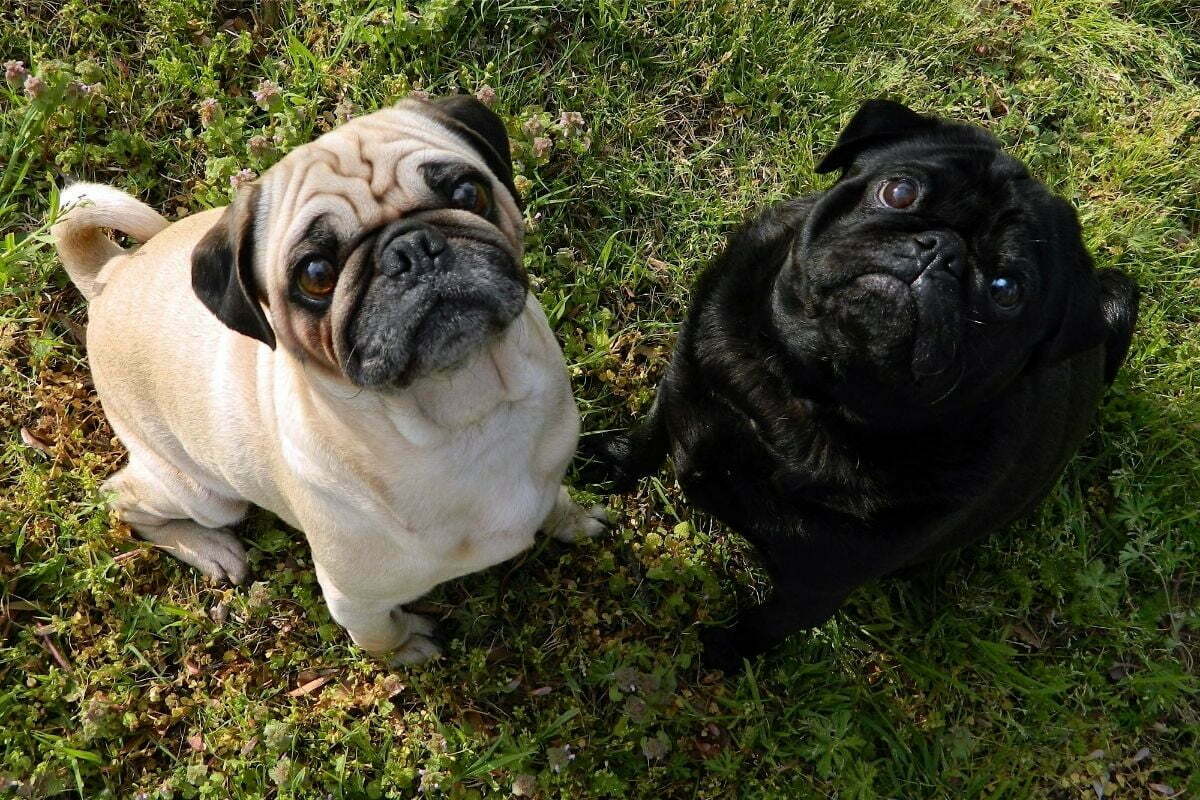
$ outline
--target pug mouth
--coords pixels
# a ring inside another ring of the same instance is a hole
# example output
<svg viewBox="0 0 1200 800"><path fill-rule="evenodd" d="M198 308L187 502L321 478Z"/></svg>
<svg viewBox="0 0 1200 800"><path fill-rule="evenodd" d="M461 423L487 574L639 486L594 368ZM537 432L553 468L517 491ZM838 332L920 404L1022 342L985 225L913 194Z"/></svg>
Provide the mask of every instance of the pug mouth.
<svg viewBox="0 0 1200 800"><path fill-rule="evenodd" d="M911 278L888 271L873 271L858 275L829 294L823 303L826 335L832 353L849 362L859 361L869 368L881 382L892 385L930 385L950 373L958 360L959 342L962 334L961 285L955 276L944 270L927 267Z"/></svg>
<svg viewBox="0 0 1200 800"><path fill-rule="evenodd" d="M412 263L399 267L377 246L374 273L364 287L358 307L347 326L343 371L352 383L365 388L403 388L425 375L452 370L462 365L510 326L523 309L527 287L520 269L508 253L485 240L457 238L450 240L440 239L431 258L428 252L411 258Z"/></svg>

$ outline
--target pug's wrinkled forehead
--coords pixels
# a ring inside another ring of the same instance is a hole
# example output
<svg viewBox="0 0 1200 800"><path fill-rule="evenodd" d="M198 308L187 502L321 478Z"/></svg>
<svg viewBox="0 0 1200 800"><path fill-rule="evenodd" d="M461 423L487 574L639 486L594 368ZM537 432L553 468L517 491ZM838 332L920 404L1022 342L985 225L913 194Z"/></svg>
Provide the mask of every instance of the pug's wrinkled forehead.
<svg viewBox="0 0 1200 800"><path fill-rule="evenodd" d="M447 105L408 100L397 106L357 118L290 152L259 179L260 207L271 211L259 217L259 241L268 244L262 266L268 269L315 231L348 243L395 220L411 216L428 216L466 226L493 225L503 236L502 246L516 259L521 258L522 218L512 185L507 142L495 139L483 124L474 127ZM483 216L453 207L450 188L464 177L476 178L490 190L491 210Z"/></svg>

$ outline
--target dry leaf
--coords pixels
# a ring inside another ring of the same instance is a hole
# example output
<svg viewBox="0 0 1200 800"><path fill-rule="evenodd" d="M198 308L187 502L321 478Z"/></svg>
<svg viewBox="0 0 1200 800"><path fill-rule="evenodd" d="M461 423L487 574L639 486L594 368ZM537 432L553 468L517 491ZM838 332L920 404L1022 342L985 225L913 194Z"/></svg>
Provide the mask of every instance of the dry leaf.
<svg viewBox="0 0 1200 800"><path fill-rule="evenodd" d="M1041 648L1043 644L1042 639L1035 633L1024 625L1018 624L1013 626L1013 631L1020 640L1033 649L1037 650Z"/></svg>
<svg viewBox="0 0 1200 800"><path fill-rule="evenodd" d="M48 443L37 437L25 427L20 428L21 439L25 445L34 449L47 453L51 452L51 447Z"/></svg>
<svg viewBox="0 0 1200 800"><path fill-rule="evenodd" d="M1114 681L1118 681L1128 676L1136 666L1135 664L1126 662L1116 662L1110 666L1108 673L1109 677Z"/></svg>
<svg viewBox="0 0 1200 800"><path fill-rule="evenodd" d="M313 679L288 692L288 696L293 698L309 694L327 683L331 680L331 676L322 676Z"/></svg>

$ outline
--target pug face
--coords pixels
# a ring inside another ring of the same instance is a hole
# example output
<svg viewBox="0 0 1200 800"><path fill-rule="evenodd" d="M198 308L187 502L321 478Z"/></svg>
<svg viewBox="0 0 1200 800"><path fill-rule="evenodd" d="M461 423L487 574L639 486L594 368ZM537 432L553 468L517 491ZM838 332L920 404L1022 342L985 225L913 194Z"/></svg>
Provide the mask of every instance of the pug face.
<svg viewBox="0 0 1200 800"><path fill-rule="evenodd" d="M924 117L894 103L875 101L862 108L818 171L845 170L840 182L817 199L772 289L772 317L790 351L846 406L866 416L917 417L979 403L1001 391L1034 359L1059 360L1104 340L1097 299L1099 288L1072 207L1052 195L983 130Z"/></svg>
<svg viewBox="0 0 1200 800"><path fill-rule="evenodd" d="M455 368L503 330L522 310L528 283L522 265L521 218L512 179L507 138L501 120L472 98L458 97L434 104L413 101L354 120L293 151L242 192L193 253L193 286L201 300L229 327L275 348L277 342L301 359L364 387L399 388L428 373Z"/></svg>

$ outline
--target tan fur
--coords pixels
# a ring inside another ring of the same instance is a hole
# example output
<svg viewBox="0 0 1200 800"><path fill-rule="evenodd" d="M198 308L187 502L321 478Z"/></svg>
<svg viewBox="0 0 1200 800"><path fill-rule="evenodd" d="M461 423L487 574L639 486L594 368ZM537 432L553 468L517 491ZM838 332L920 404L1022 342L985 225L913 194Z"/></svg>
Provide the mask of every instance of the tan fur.
<svg viewBox="0 0 1200 800"><path fill-rule="evenodd" d="M324 212L347 236L394 219L422 200L414 169L428 155L466 159L487 169L471 147L410 105L353 121L287 156L262 177L254 243L257 277L279 345L275 350L227 328L198 300L190 285L192 251L224 213L211 209L154 231L156 214L129 196L103 186L85 190L93 199L53 229L73 280L90 296L88 349L94 380L109 420L130 453L129 464L109 481L117 511L138 532L214 578L245 579L243 547L228 530L255 503L305 533L330 612L359 645L406 663L436 655L431 623L400 609L442 581L493 565L528 547L537 528L566 539L598 532L603 514L577 508L560 484L578 436L578 419L559 348L533 296L515 322L459 369L419 379L405 390L373 391L354 386L340 374L328 331L294 318L285 292L288 257L311 219ZM497 186L500 217L492 232L519 261L521 254L521 216L511 197ZM148 241L128 253L103 237L101 227L116 227ZM324 326L338 323L336 306Z"/></svg>

